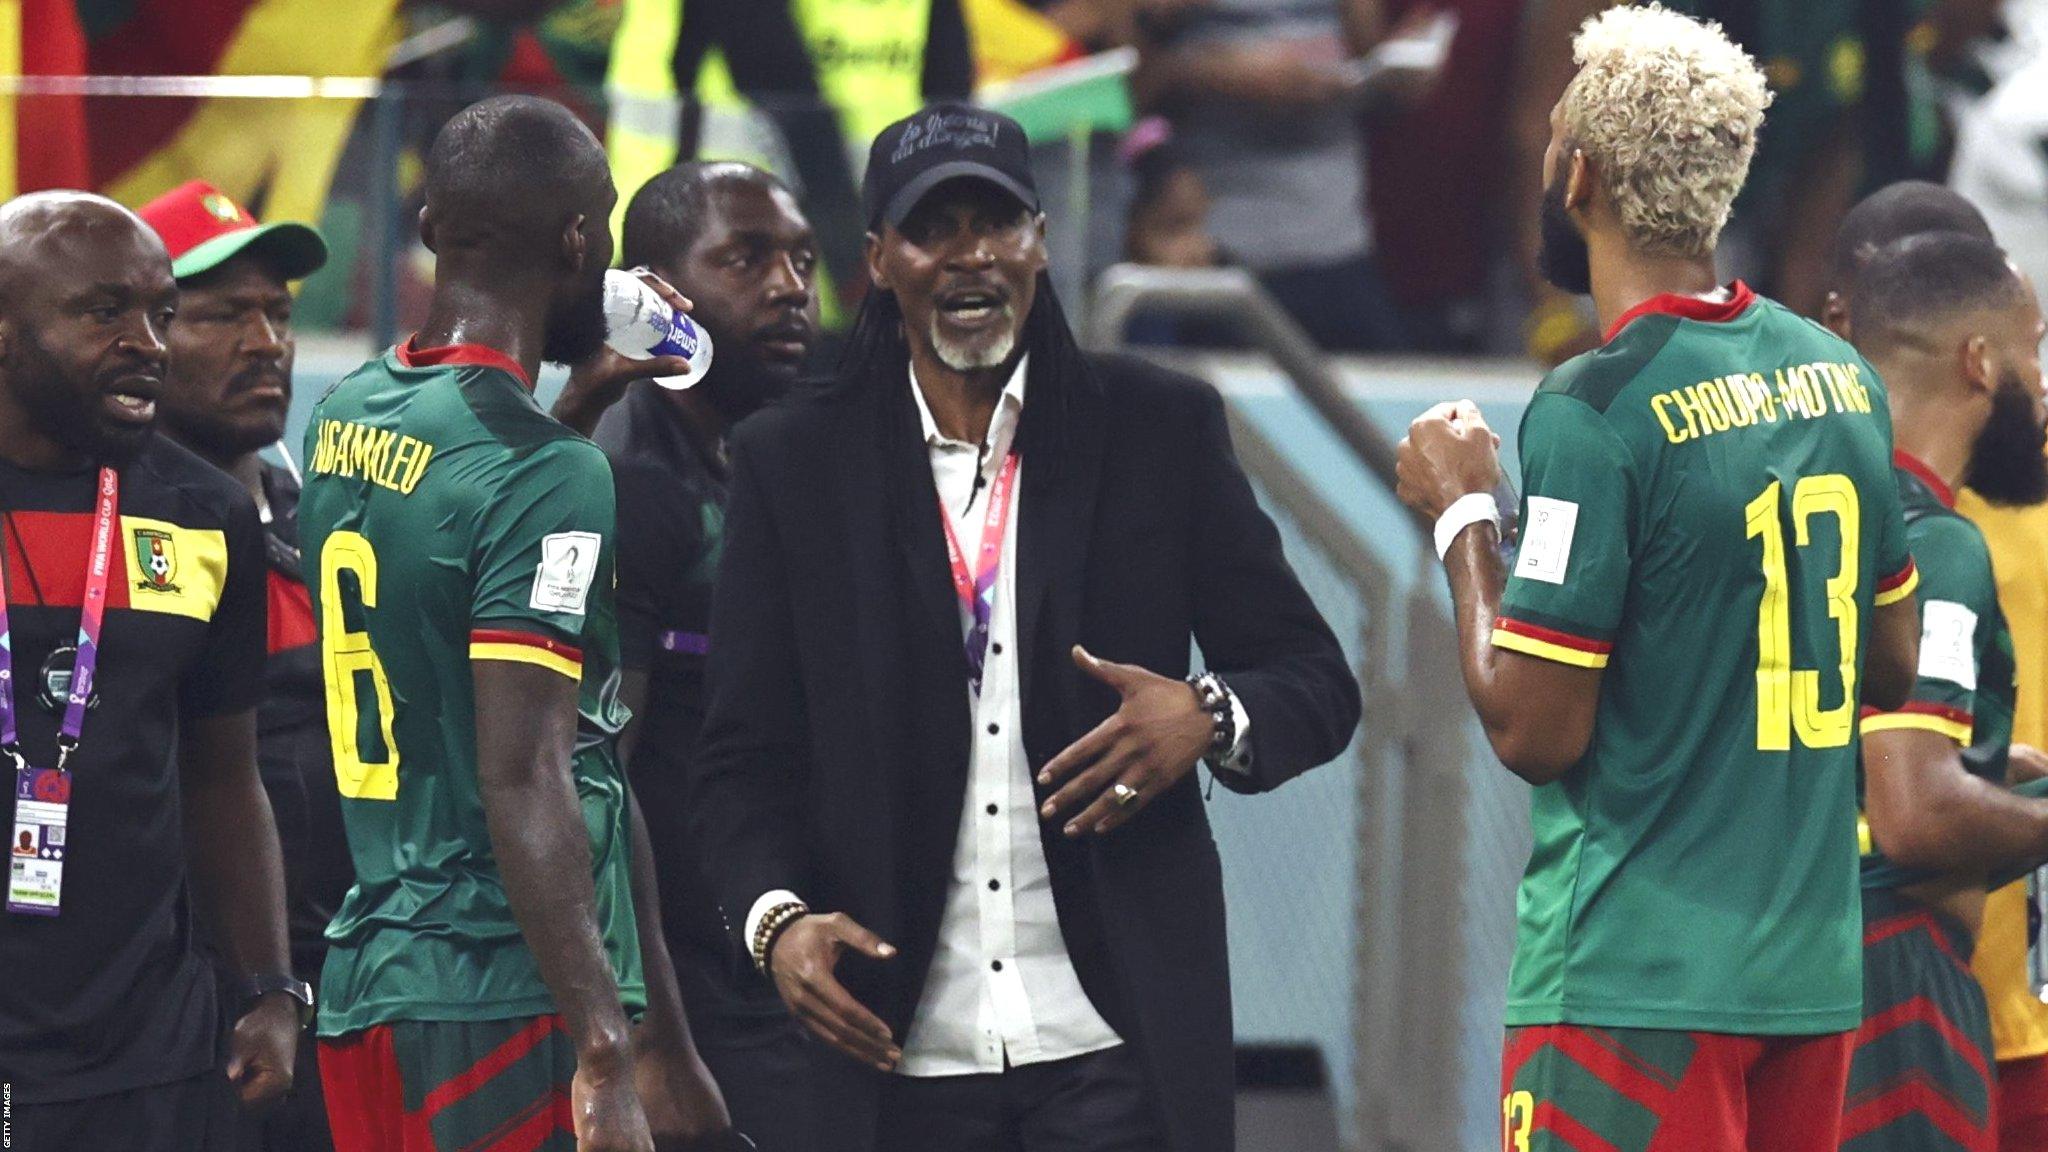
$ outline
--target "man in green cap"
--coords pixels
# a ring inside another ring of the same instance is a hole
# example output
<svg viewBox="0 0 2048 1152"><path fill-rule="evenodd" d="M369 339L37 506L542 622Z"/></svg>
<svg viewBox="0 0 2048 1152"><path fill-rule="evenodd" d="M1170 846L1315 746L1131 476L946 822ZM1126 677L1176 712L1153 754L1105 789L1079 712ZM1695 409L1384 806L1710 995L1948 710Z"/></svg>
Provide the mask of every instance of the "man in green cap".
<svg viewBox="0 0 2048 1152"><path fill-rule="evenodd" d="M240 482L253 497L265 529L268 635L264 699L259 708L258 766L276 818L285 864L292 976L309 989L317 984L326 949L324 930L353 880L332 763L313 611L301 564L297 528L298 482L289 471L265 462L258 453L282 437L288 408L294 351L291 284L326 264L327 248L316 230L298 223L263 224L207 183L192 181L145 205L139 213L165 240L179 288L179 315L166 334L171 366L156 410L160 429ZM319 1152L332 1148L309 1029L302 1034L296 1085L276 1109L245 1119L239 1149Z"/></svg>

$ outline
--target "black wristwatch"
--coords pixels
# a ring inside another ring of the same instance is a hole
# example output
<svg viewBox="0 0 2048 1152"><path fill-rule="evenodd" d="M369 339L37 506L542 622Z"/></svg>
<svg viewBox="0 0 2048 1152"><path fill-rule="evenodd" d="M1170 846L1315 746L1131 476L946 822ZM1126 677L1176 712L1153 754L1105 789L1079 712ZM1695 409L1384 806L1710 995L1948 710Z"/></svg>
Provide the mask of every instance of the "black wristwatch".
<svg viewBox="0 0 2048 1152"><path fill-rule="evenodd" d="M310 985L288 974L264 974L249 977L242 984L240 989L244 1006L253 1006L254 1002L264 996L276 992L283 992L299 1003L297 1013L301 1027L310 1027L314 1016L315 996Z"/></svg>

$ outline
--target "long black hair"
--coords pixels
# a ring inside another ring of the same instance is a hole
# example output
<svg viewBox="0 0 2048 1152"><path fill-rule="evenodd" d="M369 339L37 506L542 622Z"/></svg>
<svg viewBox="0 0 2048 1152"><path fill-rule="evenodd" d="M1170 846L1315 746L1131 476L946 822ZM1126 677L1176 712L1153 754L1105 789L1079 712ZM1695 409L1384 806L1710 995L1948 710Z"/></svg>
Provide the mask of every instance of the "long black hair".
<svg viewBox="0 0 2048 1152"><path fill-rule="evenodd" d="M1081 393L1093 394L1099 386L1065 316L1047 272L1038 273L1034 303L1020 331L1019 344L1030 357L1027 406L1017 432L1016 446L1019 453L1057 469L1073 437L1074 397ZM867 293L839 357L834 389L843 393L865 393L875 389L900 390L909 380L909 349L902 308L894 292L874 287Z"/></svg>

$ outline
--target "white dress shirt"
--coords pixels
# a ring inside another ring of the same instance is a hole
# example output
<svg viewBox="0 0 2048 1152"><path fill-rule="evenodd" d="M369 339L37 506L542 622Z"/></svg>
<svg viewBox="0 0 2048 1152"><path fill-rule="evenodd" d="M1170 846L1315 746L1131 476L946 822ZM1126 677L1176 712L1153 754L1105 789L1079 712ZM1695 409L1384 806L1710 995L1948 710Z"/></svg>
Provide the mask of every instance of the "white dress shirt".
<svg viewBox="0 0 2048 1152"><path fill-rule="evenodd" d="M899 1074L922 1077L1002 1072L1005 1067L1071 1058L1122 1043L1084 993L1061 934L1022 733L1020 673L1015 635L1015 545L1025 463L1020 461L1000 551L1000 566L979 698L962 679L973 716L967 787L934 956L902 1050ZM1024 403L1028 357L1023 357L1007 384L982 445L949 439L939 431L913 371L911 383L940 501L964 556L978 553L994 482L1012 445ZM1233 697L1239 737L1225 768L1245 770L1249 717ZM760 896L747 919L748 939L768 909L800 897L780 889ZM972 618L961 607L963 638Z"/></svg>

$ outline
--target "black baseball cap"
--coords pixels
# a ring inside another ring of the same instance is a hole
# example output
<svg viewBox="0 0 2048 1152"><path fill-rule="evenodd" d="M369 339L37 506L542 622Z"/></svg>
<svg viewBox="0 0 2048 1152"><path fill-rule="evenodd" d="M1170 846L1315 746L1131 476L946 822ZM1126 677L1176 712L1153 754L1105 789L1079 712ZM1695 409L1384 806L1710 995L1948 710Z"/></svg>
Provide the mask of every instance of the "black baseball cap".
<svg viewBox="0 0 2048 1152"><path fill-rule="evenodd" d="M900 224L926 194L943 182L959 178L980 179L1006 190L1034 213L1041 207L1030 165L1029 141L1020 123L989 109L954 103L931 105L882 129L871 146L863 186L863 200L870 229L879 229L883 223Z"/></svg>

